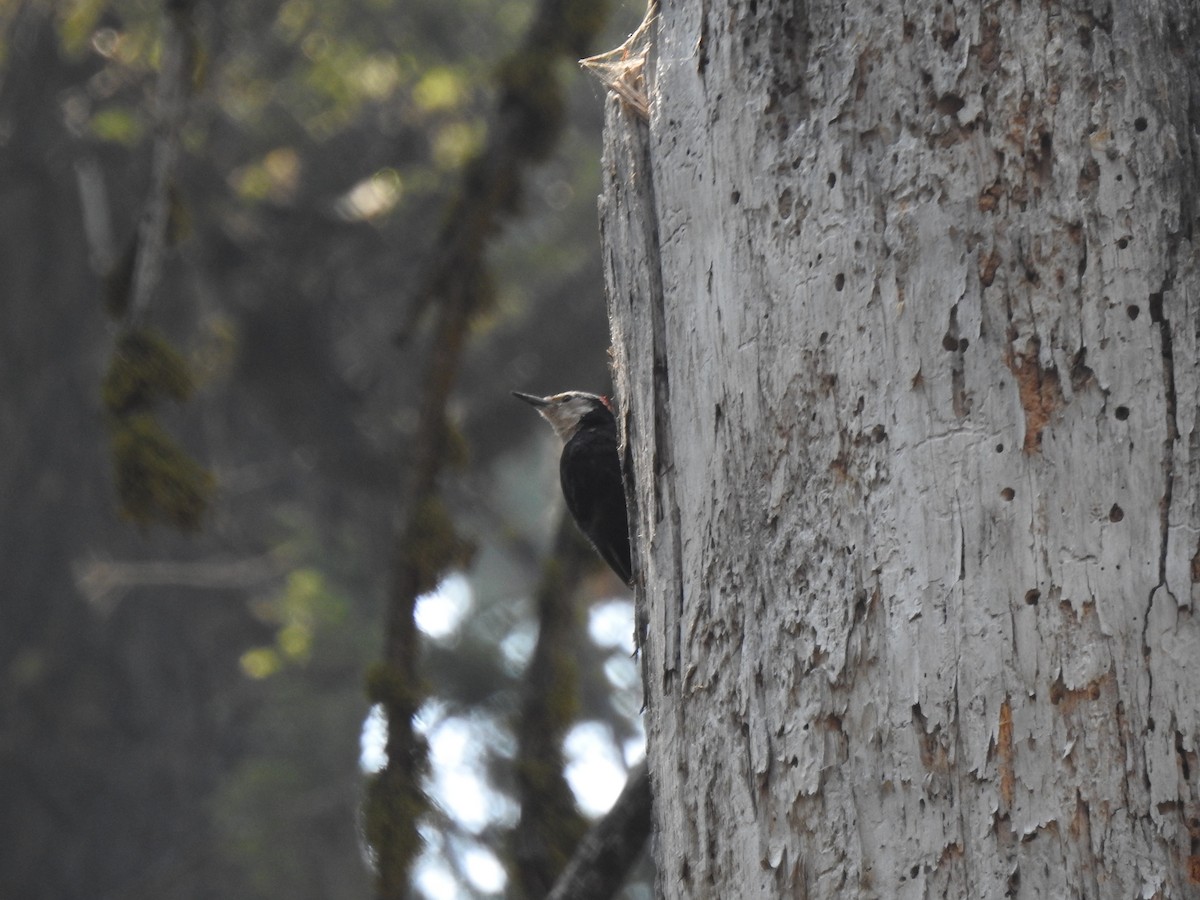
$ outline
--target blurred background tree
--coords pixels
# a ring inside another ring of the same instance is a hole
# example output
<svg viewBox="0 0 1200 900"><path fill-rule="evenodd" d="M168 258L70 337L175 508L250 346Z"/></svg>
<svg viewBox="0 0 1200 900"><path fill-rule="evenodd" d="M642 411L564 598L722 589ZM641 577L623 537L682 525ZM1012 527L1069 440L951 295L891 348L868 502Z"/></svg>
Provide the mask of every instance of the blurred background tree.
<svg viewBox="0 0 1200 900"><path fill-rule="evenodd" d="M433 343L430 324L412 312L415 285L466 164L485 144L502 62L525 36L537 6L532 0L344 0L190 4L189 96L170 186L170 244L146 319L184 358L193 389L187 401L155 405L164 432L213 477L207 510L191 533L132 521L119 505L103 391L152 177L164 5L143 0L0 0L0 494L5 502L0 552L0 896L35 898L365 897L373 890L362 812L365 773L378 768L385 725L366 697L366 671L380 656L397 518L418 422L417 398ZM486 248L491 303L474 317L448 410L461 462L438 490L471 561L416 604L425 695L415 725L431 750L423 852L411 877L421 892L442 898L513 891L515 833L530 796L514 772L526 673L539 629L533 594L553 545L564 550L552 438L507 391L607 390L607 329L595 230L602 92L562 61L565 113L557 142L526 180L519 209ZM568 726L556 751L586 813L596 814L640 753L639 692L631 648L626 591L586 554L568 553L572 603L562 638L576 663ZM621 4L590 52L618 43L642 15L640 3Z"/></svg>

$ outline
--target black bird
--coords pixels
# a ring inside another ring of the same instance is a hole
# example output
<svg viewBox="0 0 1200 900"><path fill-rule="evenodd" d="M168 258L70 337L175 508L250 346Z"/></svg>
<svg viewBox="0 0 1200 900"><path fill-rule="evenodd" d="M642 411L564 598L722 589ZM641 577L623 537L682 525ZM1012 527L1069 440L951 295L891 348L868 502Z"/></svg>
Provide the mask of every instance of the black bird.
<svg viewBox="0 0 1200 900"><path fill-rule="evenodd" d="M629 527L617 443L616 419L606 397L575 391L543 397L513 391L513 395L537 408L539 414L549 422L564 444L560 460L560 481L567 507L578 526L599 554L627 585L632 583Z"/></svg>

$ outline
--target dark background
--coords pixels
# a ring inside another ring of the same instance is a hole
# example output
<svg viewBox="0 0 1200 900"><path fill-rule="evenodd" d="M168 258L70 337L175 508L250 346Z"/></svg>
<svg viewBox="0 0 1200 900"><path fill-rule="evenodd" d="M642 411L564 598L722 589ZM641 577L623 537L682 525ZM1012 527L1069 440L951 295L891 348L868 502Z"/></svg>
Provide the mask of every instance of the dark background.
<svg viewBox="0 0 1200 900"><path fill-rule="evenodd" d="M361 830L360 732L369 708L363 677L380 652L390 549L428 341L420 327L399 343L415 284L464 162L481 143L499 60L517 44L534 5L530 0L303 0L195 3L197 67L172 194L172 245L147 317L186 357L198 388L190 400L160 408L162 427L216 478L212 504L195 531L135 523L120 515L102 386L119 326L104 305L147 198L162 7L130 0L0 3L0 731L0 898L344 898L369 896L371 876ZM509 729L522 651L536 627L528 600L560 515L552 435L507 391L608 390L607 330L595 218L603 89L566 63L567 117L555 150L527 183L520 208L487 248L496 302L476 320L450 411L469 452L444 489L457 526L477 547L467 572L472 606L454 632L426 643L427 729L450 722L467 730L490 791L486 824L463 824L446 808L429 814L427 861L471 891L463 860L482 847L504 863ZM617 745L636 739L637 688L623 685L628 649L582 641L580 717ZM592 52L620 43L643 13L635 2L614 8L606 37ZM626 594L599 566L583 581L581 604Z"/></svg>

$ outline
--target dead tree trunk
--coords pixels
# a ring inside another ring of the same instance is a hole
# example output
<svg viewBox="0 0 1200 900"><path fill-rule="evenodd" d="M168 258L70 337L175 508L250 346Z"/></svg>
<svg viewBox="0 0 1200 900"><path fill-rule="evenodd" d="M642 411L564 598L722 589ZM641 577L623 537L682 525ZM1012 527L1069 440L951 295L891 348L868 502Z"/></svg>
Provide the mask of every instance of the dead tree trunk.
<svg viewBox="0 0 1200 900"><path fill-rule="evenodd" d="M950 0L879 4L761 1L731 5L664 0L646 71L649 121L611 101L602 212L617 370L634 492L660 884L665 897L1190 897L1200 890L1200 625L1193 613L1200 577L1200 274L1192 235L1200 184L1200 33L1195 4L1178 2L984 3Z"/></svg>

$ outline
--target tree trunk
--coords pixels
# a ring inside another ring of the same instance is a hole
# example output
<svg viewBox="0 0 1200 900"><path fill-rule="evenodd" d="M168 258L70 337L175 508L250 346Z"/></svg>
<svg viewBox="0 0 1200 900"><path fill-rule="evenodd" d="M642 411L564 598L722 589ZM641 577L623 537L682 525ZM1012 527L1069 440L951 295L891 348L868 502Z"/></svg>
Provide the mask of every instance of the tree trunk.
<svg viewBox="0 0 1200 900"><path fill-rule="evenodd" d="M1159 2L853 4L764 0L736 5L664 1L648 71L649 122L611 100L601 207L618 379L632 480L661 891L667 897L1187 897L1200 885L1200 628L1192 613L1200 576L1199 275L1192 236L1199 179L1200 37L1194 4Z"/></svg>

